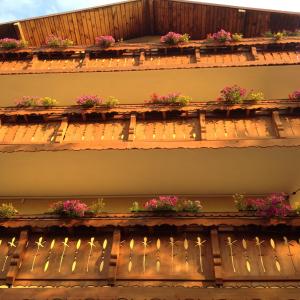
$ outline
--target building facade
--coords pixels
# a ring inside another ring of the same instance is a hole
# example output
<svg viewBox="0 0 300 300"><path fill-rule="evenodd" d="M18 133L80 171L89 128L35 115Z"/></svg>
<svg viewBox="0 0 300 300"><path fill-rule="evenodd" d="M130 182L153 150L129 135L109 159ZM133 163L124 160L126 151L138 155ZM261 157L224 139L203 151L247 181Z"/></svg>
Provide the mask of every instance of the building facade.
<svg viewBox="0 0 300 300"><path fill-rule="evenodd" d="M300 15L211 5L182 1L160 0L136 0L122 3L0 25L0 163L1 169L0 192L0 299L82 300L87 299L260 299L300 299L300 221L297 201L300 197L300 95L299 68L300 56Z"/></svg>

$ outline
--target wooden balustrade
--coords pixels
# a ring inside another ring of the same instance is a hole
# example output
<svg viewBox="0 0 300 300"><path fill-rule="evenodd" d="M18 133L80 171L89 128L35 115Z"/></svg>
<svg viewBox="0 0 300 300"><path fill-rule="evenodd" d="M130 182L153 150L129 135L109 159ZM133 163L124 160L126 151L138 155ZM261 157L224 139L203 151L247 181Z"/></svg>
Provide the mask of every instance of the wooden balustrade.
<svg viewBox="0 0 300 300"><path fill-rule="evenodd" d="M85 149L104 149L111 148L118 149L139 148L144 149L153 148L173 148L184 147L189 148L212 147L217 148L233 145L237 147L282 145L291 146L300 145L300 119L299 114L300 102L295 100L285 100L269 101L265 100L252 104L227 105L214 102L200 103L192 103L186 107L157 105L123 105L110 109L103 107L84 109L78 106L46 108L1 108L0 113L2 124L0 128L0 150L7 151L27 150L32 151L38 150Z"/></svg>
<svg viewBox="0 0 300 300"><path fill-rule="evenodd" d="M105 71L140 70L157 69L190 68L225 66L234 66L290 64L299 64L299 58L298 52L300 43L299 37L290 37L277 41L271 38L254 38L244 39L240 42L228 43L210 43L205 40L195 41L179 45L169 46L157 43L134 43L132 44L120 43L113 47L103 49L95 46L87 47L77 46L65 48L29 48L10 50L0 50L0 56L2 61L0 64L0 73L41 73L50 72Z"/></svg>
<svg viewBox="0 0 300 300"><path fill-rule="evenodd" d="M267 220L248 213L203 213L199 214L187 213L137 213L135 214L104 214L97 217L77 219L58 219L54 216L21 216L6 220L0 220L0 280L2 285L7 285L32 287L37 286L43 287L56 286L63 287L82 286L146 286L221 287L276 287L297 286L300 279L300 217L294 216L278 219Z"/></svg>

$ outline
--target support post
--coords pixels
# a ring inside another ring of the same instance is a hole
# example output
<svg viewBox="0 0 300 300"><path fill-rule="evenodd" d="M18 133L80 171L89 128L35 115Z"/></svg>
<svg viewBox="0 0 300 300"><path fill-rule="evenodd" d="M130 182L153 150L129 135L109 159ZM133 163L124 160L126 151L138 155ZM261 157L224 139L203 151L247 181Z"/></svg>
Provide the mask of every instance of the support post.
<svg viewBox="0 0 300 300"><path fill-rule="evenodd" d="M199 112L199 118L200 134L200 140L206 140L206 130L205 113L203 112Z"/></svg>
<svg viewBox="0 0 300 300"><path fill-rule="evenodd" d="M259 57L258 56L256 47L252 46L251 49L251 54L253 58L253 60L259 60Z"/></svg>
<svg viewBox="0 0 300 300"><path fill-rule="evenodd" d="M200 49L199 48L195 48L195 55L196 63L200 62L200 58L201 60L200 55Z"/></svg>
<svg viewBox="0 0 300 300"><path fill-rule="evenodd" d="M275 129L276 133L279 138L286 138L286 136L283 125L280 119L279 112L277 111L272 111L272 119Z"/></svg>
<svg viewBox="0 0 300 300"><path fill-rule="evenodd" d="M223 284L222 274L221 255L219 239L219 235L218 228L212 228L210 232L212 248L213 260L213 266L214 270L215 280L217 286L222 286Z"/></svg>
<svg viewBox="0 0 300 300"><path fill-rule="evenodd" d="M61 122L60 126L57 132L55 139L55 143L62 143L64 139L65 134L68 126L68 121L67 117L66 117L62 119Z"/></svg>
<svg viewBox="0 0 300 300"><path fill-rule="evenodd" d="M14 25L17 29L18 34L20 39L24 42L25 42L24 31L23 33L22 27L20 22L16 22L15 24L14 22Z"/></svg>
<svg viewBox="0 0 300 300"><path fill-rule="evenodd" d="M117 269L119 256L120 250L121 234L120 229L116 228L113 232L112 246L109 264L108 277L108 284L112 286L115 285L117 273Z"/></svg>
<svg viewBox="0 0 300 300"><path fill-rule="evenodd" d="M131 114L130 117L130 121L128 135L128 141L133 141L135 137L136 120L136 116L135 114Z"/></svg>

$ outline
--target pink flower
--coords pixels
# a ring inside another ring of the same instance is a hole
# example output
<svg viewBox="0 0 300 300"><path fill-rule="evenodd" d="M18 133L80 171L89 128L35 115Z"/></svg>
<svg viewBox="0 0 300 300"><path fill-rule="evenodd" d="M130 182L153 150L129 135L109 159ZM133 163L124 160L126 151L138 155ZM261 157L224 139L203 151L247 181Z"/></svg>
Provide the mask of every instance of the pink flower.
<svg viewBox="0 0 300 300"><path fill-rule="evenodd" d="M115 43L115 39L111 36L110 35L106 36L99 36L95 38L96 42L96 45L102 47L102 48L106 48L109 47Z"/></svg>
<svg viewBox="0 0 300 300"><path fill-rule="evenodd" d="M188 34L181 34L173 32L168 32L166 35L162 36L161 35L160 41L161 43L165 43L171 45L176 45L180 43L186 42L190 39L189 38Z"/></svg>
<svg viewBox="0 0 300 300"><path fill-rule="evenodd" d="M102 99L96 95L84 95L77 98L76 103L85 107L92 107L98 105L100 105L102 103Z"/></svg>
<svg viewBox="0 0 300 300"><path fill-rule="evenodd" d="M246 94L246 89L242 88L237 85L232 85L234 86L228 86L223 88L220 93L221 93L221 97L217 99L223 101L230 103L237 103L242 102Z"/></svg>
<svg viewBox="0 0 300 300"><path fill-rule="evenodd" d="M84 203L79 200L68 200L63 202L61 201L57 202L52 205L52 211L56 213L61 215L65 215L75 217L80 217L84 216L85 212L88 210L88 206Z"/></svg>
<svg viewBox="0 0 300 300"><path fill-rule="evenodd" d="M291 94L289 95L289 99L294 100L300 99L300 90L297 90L295 91Z"/></svg>
<svg viewBox="0 0 300 300"><path fill-rule="evenodd" d="M219 42L224 42L228 41L228 42L232 41L232 35L231 33L226 31L223 29L221 29L221 30L215 33L207 35L207 39L210 40L215 40Z"/></svg>

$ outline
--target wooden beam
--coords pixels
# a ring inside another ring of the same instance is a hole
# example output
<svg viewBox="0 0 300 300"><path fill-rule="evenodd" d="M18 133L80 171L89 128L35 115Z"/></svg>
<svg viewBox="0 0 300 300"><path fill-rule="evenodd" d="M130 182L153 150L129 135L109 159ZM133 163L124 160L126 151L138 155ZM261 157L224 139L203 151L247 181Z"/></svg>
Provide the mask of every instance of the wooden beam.
<svg viewBox="0 0 300 300"><path fill-rule="evenodd" d="M206 126L205 117L205 113L201 112L203 113L200 112L199 114L199 118L200 134L200 140L206 140Z"/></svg>
<svg viewBox="0 0 300 300"><path fill-rule="evenodd" d="M259 60L258 53L257 55L257 50L255 46L252 46L251 49L251 54L253 58L253 60Z"/></svg>
<svg viewBox="0 0 300 300"><path fill-rule="evenodd" d="M68 118L66 117L62 119L61 122L60 126L57 132L55 139L55 143L62 143L64 139L65 134L68 126Z"/></svg>
<svg viewBox="0 0 300 300"><path fill-rule="evenodd" d="M215 279L216 285L221 286L223 285L222 274L221 256L220 245L218 230L217 228L212 228L210 232L212 248L213 260L213 264Z"/></svg>
<svg viewBox="0 0 300 300"><path fill-rule="evenodd" d="M14 282L16 277L25 252L27 241L28 243L28 230L23 230L20 232L20 236L17 247L15 251L12 256L12 257L6 278L6 283L11 286Z"/></svg>
<svg viewBox="0 0 300 300"><path fill-rule="evenodd" d="M110 259L109 263L108 278L108 284L112 286L115 285L116 278L117 274L117 268L120 251L121 234L120 229L115 229L113 233L112 246Z"/></svg>
<svg viewBox="0 0 300 300"><path fill-rule="evenodd" d="M14 22L14 25L17 29L18 34L20 39L23 41L25 41L25 38L24 33L22 29L21 23L20 22L16 22L15 24Z"/></svg>
<svg viewBox="0 0 300 300"><path fill-rule="evenodd" d="M195 48L195 55L196 63L200 62L200 49L199 48Z"/></svg>
<svg viewBox="0 0 300 300"><path fill-rule="evenodd" d="M154 34L155 29L154 24L155 26L154 21L155 23L154 14L154 1L152 0L148 0L148 11L149 15L148 13L149 27L149 34L152 35Z"/></svg>
<svg viewBox="0 0 300 300"><path fill-rule="evenodd" d="M135 114L131 114L130 117L130 121L128 135L128 141L133 141L135 137L136 120L136 116Z"/></svg>
<svg viewBox="0 0 300 300"><path fill-rule="evenodd" d="M279 138L286 138L286 136L284 128L280 118L279 113L278 111L272 111L272 118L273 124L275 128L276 133Z"/></svg>
<svg viewBox="0 0 300 300"><path fill-rule="evenodd" d="M139 63L140 65L144 64L145 60L145 52L143 51L140 52Z"/></svg>

